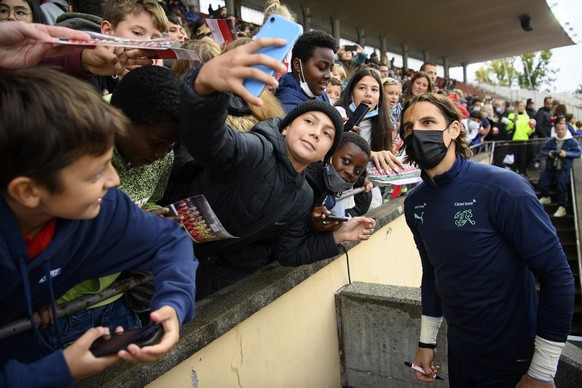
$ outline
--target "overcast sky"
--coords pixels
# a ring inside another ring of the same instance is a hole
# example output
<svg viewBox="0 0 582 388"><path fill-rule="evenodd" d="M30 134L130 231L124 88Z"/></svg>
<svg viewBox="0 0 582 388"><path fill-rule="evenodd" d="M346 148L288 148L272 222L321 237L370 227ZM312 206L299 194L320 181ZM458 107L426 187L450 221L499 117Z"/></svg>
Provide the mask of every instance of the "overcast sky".
<svg viewBox="0 0 582 388"><path fill-rule="evenodd" d="M558 92L573 92L582 82L582 44L578 44L551 50L553 51L551 67L559 70L556 76L556 80L551 90ZM559 5L557 19L565 18L570 24L578 35L575 40L580 41L582 38L582 0L550 0L550 5L557 1ZM475 71L483 64L473 64L468 66L467 75L470 82L475 81ZM462 68L451 68L450 76L462 81ZM532 20L532 25L535 29L535 21Z"/></svg>

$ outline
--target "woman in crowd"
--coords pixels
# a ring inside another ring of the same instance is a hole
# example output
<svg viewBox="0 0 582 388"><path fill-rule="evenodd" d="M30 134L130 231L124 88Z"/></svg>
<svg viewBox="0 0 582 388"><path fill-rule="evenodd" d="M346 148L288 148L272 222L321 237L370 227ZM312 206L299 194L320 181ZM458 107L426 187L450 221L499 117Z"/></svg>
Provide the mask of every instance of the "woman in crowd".
<svg viewBox="0 0 582 388"><path fill-rule="evenodd" d="M405 102L410 100L414 97L426 92L433 92L433 85L429 75L426 72L418 71L412 78L409 86L403 99Z"/></svg>
<svg viewBox="0 0 582 388"><path fill-rule="evenodd" d="M377 71L369 69L362 69L353 75L345 90L338 110L346 117L351 117L357 106L361 103L369 105L370 109L358 126L353 128L370 144L372 152L372 159L378 170L390 171L397 169L396 164L400 163L392 152L392 127L389 110L382 87L381 81ZM371 209L378 206L382 203L381 193L378 187L372 190L373 196Z"/></svg>
<svg viewBox="0 0 582 388"><path fill-rule="evenodd" d="M0 21L23 21L29 23L39 23L46 24L44 15L40 8L39 2L36 0L0 0Z"/></svg>
<svg viewBox="0 0 582 388"><path fill-rule="evenodd" d="M338 49L337 53L338 63L341 64L345 71L346 75L344 82L344 88L347 84L347 82L351 77L357 70L359 66L365 64L366 56L363 49L359 44L355 44L356 51L351 51L349 46L342 46Z"/></svg>
<svg viewBox="0 0 582 388"><path fill-rule="evenodd" d="M516 101L516 111L508 115L509 122L507 126L507 131L512 133L514 161L515 170L521 175L526 176L526 172L528 164L528 146L526 142L534 132L535 124L530 122L530 118L525 111L525 101Z"/></svg>

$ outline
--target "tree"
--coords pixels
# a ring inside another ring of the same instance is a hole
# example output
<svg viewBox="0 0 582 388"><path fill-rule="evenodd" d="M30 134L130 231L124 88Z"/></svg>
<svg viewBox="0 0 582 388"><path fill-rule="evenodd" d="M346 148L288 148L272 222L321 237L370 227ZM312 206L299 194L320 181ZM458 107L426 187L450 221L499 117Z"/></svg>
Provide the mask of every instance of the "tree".
<svg viewBox="0 0 582 388"><path fill-rule="evenodd" d="M478 69L475 74L476 79L480 82L495 85L506 86L510 86L517 73L514 64L516 57L507 57L509 58L498 59L487 62L486 65Z"/></svg>
<svg viewBox="0 0 582 388"><path fill-rule="evenodd" d="M551 50L545 50L540 52L524 54L518 57L510 57L488 61L485 66L478 69L475 74L477 81L494 85L509 86L516 80L520 87L539 90L543 86L550 86L555 80L554 76L559 69L554 69L550 67L550 62L552 55ZM523 71L517 70L520 64Z"/></svg>
<svg viewBox="0 0 582 388"><path fill-rule="evenodd" d="M550 86L556 79L554 76L559 69L554 69L550 67L550 61L553 53L549 50L545 50L540 52L523 54L520 59L523 67L523 72L518 75L518 81L521 87L534 90L538 90L543 86Z"/></svg>
<svg viewBox="0 0 582 388"><path fill-rule="evenodd" d="M475 73L476 80L481 83L490 84L494 84L494 83L491 79L491 69L484 66L481 66Z"/></svg>
<svg viewBox="0 0 582 388"><path fill-rule="evenodd" d="M516 57L508 57L503 59L499 59L491 61L491 68L497 79L497 84L503 86L510 86L515 78L517 72L514 66L515 60L516 62Z"/></svg>

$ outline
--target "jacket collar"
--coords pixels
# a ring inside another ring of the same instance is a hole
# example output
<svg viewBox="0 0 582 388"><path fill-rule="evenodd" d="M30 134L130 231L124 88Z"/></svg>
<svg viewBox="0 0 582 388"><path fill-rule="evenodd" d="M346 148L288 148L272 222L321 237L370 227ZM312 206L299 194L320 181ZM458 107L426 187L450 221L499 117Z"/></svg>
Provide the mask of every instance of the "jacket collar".
<svg viewBox="0 0 582 388"><path fill-rule="evenodd" d="M0 223L2 232L0 238L4 239L10 255L13 258L15 265L20 258L24 258L28 263L28 252L22 234L12 211L8 205L4 197L0 195ZM50 244L31 262L27 264L28 268L33 269L40 265L44 257L49 257L59 250L63 244L67 243L68 238L74 229L78 226L81 221L77 220L73 220L57 219L57 225L54 236Z"/></svg>
<svg viewBox="0 0 582 388"><path fill-rule="evenodd" d="M297 102L297 103L311 99L311 98L306 95L301 88L299 83L292 72L289 72L281 77L279 80L279 85L276 91L277 98L283 95L287 97L283 98L279 98L286 102ZM321 96L317 96L313 98L331 103L325 91ZM285 98L288 99L293 96L293 101L286 101Z"/></svg>
<svg viewBox="0 0 582 388"><path fill-rule="evenodd" d="M30 272L38 267L43 267L44 277L40 280L45 279L50 297L49 301L51 305L53 313L56 313L55 293L53 288L50 258L55 256L55 252L68 239L61 234L59 239L57 237L60 227L61 219L57 220L57 229L51 242L33 261L29 261L29 255L22 234L12 211L8 205L4 197L0 195L0 223L2 232L1 237L4 241L2 245L7 247L9 257L6 262L1 263L3 271L2 277L14 276L13 280L3 279L9 282L4 285L9 288L15 285L20 286L20 282L22 285L28 318L33 321L33 293L30 276ZM32 326L38 346L45 351L49 351L53 349L41 336L36 325ZM57 331L57 341L62 348L62 341L59 333Z"/></svg>
<svg viewBox="0 0 582 388"><path fill-rule="evenodd" d="M561 139L557 137L557 135L554 136L554 139L557 141L564 141L568 139L572 139L573 137L570 131L568 129L566 132L566 135L562 138Z"/></svg>
<svg viewBox="0 0 582 388"><path fill-rule="evenodd" d="M461 172L465 166L469 162L459 154L455 162L451 168L447 171L441 174L437 175L432 179L426 174L424 170L421 173L421 177L428 187L434 189L438 189L442 188L446 186L454 180Z"/></svg>

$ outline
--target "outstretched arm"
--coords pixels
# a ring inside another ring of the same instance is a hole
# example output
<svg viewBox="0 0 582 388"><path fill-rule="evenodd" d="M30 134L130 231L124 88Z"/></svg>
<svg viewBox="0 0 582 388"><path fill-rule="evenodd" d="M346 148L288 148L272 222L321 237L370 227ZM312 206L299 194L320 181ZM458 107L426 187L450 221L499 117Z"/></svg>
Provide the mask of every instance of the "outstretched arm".
<svg viewBox="0 0 582 388"><path fill-rule="evenodd" d="M260 65L264 65L278 72L282 72L286 70L284 65L280 62L266 55L255 53L260 49L271 46L281 46L285 44L284 39L266 38L262 38L257 40L214 58L202 67L195 81L194 88L199 95L206 95L216 92L231 92L239 96L249 103L253 104L257 106L261 106L262 102L259 97L254 97L243 85L245 78L254 78L264 83L268 86L276 88L278 84L275 78L253 66Z"/></svg>
<svg viewBox="0 0 582 388"><path fill-rule="evenodd" d="M354 217L344 223L342 227L333 232L334 239L337 245L344 242L360 241L369 239L373 232L375 227L375 220L371 218L358 216L360 217Z"/></svg>
<svg viewBox="0 0 582 388"><path fill-rule="evenodd" d="M58 38L62 38L82 40L90 40L90 36L82 32L63 27L51 26L40 24L35 24L16 21L8 21L0 23L0 67L13 69L18 68L28 67L36 64L44 58L62 55L77 49L70 46L55 46L54 43L58 42Z"/></svg>

